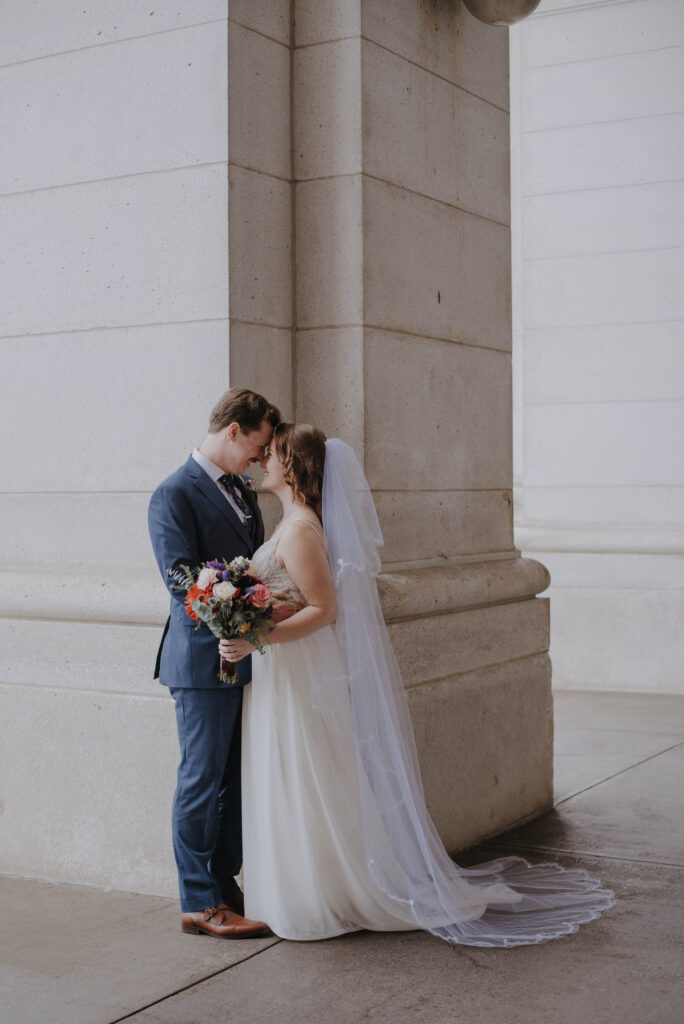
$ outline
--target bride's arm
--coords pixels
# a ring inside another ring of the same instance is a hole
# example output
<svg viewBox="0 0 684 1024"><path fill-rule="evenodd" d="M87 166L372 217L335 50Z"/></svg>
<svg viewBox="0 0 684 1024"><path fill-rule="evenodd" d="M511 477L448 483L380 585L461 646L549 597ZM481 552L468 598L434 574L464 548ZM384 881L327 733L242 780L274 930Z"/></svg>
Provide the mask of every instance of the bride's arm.
<svg viewBox="0 0 684 1024"><path fill-rule="evenodd" d="M278 546L278 556L288 574L296 583L306 602L306 606L286 620L276 624L270 631L267 640L272 644L299 639L334 622L337 617L337 605L335 589L326 553L319 537L305 524L293 522L283 535Z"/></svg>
<svg viewBox="0 0 684 1024"><path fill-rule="evenodd" d="M335 589L326 553L319 537L305 524L293 522L284 533L278 544L278 556L288 574L296 583L306 602L306 606L286 619L272 626L265 640L269 645L300 639L334 622L337 617L337 605ZM254 649L246 640L221 640L218 646L223 657L234 662L244 657Z"/></svg>

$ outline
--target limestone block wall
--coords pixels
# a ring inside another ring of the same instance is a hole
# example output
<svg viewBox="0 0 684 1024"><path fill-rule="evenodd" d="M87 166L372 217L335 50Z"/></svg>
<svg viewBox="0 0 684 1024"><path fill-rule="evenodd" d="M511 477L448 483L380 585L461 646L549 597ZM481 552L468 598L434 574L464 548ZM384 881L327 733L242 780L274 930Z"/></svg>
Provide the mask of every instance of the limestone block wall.
<svg viewBox="0 0 684 1024"><path fill-rule="evenodd" d="M168 603L147 543L146 508L150 492L204 435L208 408L230 382L251 386L273 398L287 417L313 421L356 446L374 491L385 537L382 601L409 692L428 801L448 848L454 851L547 808L551 801L552 730L547 600L534 597L549 584L545 568L514 547L511 486L511 389L507 33L478 24L461 6L398 0L245 0L163 3L152 12L126 0L108 0L95 10L12 1L0 11L7 157L0 172L3 311L1 416L6 437L6 485L0 494L0 629L2 633L0 787L1 871L173 895L176 887L170 840L170 805L178 756L172 702L150 676ZM277 510L264 502L269 523Z"/></svg>
<svg viewBox="0 0 684 1024"><path fill-rule="evenodd" d="M0 396L4 459L0 506L0 585L1 703L0 788L1 870L17 874L172 894L175 872L169 840L169 812L177 753L172 704L151 676L166 603L149 547L145 515L150 490L181 462L206 429L207 408L226 385L229 365L228 275L227 10L222 0L142 5L123 0L87 5L37 3L3 3L0 18L3 129L0 192L2 318Z"/></svg>
<svg viewBox="0 0 684 1024"><path fill-rule="evenodd" d="M680 441L684 428L683 268L684 122L684 7L673 0L580 3L544 0L533 17L511 31L511 59L515 328L515 495L517 545L550 567L553 614L551 650L555 686L624 690L683 691L684 645L680 625L684 611L684 469Z"/></svg>
<svg viewBox="0 0 684 1024"><path fill-rule="evenodd" d="M290 0L255 3L230 1L228 76L229 218L230 380L263 393L279 406L284 417L290 420L294 414L292 353L293 347L293 206L291 172L291 22L292 14Z"/></svg>
<svg viewBox="0 0 684 1024"><path fill-rule="evenodd" d="M298 419L309 419L354 443L374 493L385 538L382 586L385 612L409 695L430 808L449 849L456 850L550 806L552 732L547 602L534 597L549 581L542 565L519 557L512 535L508 53L508 32L484 27L458 5L351 0L338 5L297 3L294 29L293 140L295 193L296 407Z"/></svg>

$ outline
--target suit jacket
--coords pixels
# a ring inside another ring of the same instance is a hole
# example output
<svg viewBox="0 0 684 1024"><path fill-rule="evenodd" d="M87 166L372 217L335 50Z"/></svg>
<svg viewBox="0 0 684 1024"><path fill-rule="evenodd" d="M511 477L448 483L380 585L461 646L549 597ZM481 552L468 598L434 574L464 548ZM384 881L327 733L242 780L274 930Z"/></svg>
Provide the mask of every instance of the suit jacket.
<svg viewBox="0 0 684 1024"><path fill-rule="evenodd" d="M264 531L262 518L256 501L251 501L256 520L253 538L215 483L190 455L185 464L160 484L151 497L148 513L149 531L156 560L165 583L171 594L170 610L158 653L155 674L164 686L186 688L211 688L221 686L218 678L219 664L218 641L205 623L197 625L184 610L185 592L172 588L168 571L186 565L194 569L207 561L224 558L229 561L240 555L250 557L263 542ZM251 680L251 657L238 662L239 685L244 685Z"/></svg>

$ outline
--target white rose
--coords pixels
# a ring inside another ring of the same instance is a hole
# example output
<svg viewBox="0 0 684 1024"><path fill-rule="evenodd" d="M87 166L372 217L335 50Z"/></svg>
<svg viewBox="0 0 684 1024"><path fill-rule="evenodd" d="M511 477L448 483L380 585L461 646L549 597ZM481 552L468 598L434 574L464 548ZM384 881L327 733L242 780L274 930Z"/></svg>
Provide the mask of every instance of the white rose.
<svg viewBox="0 0 684 1024"><path fill-rule="evenodd" d="M229 582L227 581L223 581L218 583L214 586L213 593L214 596L222 600L227 600L231 599L238 589Z"/></svg>
<svg viewBox="0 0 684 1024"><path fill-rule="evenodd" d="M240 572L245 572L250 570L251 566L251 561L247 558L243 556L238 556L231 561L230 567Z"/></svg>
<svg viewBox="0 0 684 1024"><path fill-rule="evenodd" d="M206 567L201 570L197 579L197 585L200 589L204 590L216 580L219 575L217 571L210 567Z"/></svg>

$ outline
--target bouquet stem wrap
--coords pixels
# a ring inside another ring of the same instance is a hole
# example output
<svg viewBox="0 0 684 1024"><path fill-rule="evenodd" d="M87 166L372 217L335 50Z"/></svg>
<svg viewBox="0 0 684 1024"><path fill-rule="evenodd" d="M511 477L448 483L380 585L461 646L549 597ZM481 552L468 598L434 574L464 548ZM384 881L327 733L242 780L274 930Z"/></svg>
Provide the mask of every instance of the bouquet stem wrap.
<svg viewBox="0 0 684 1024"><path fill-rule="evenodd" d="M220 656L219 677L219 681L224 684L234 684L238 682L238 675L235 665Z"/></svg>

